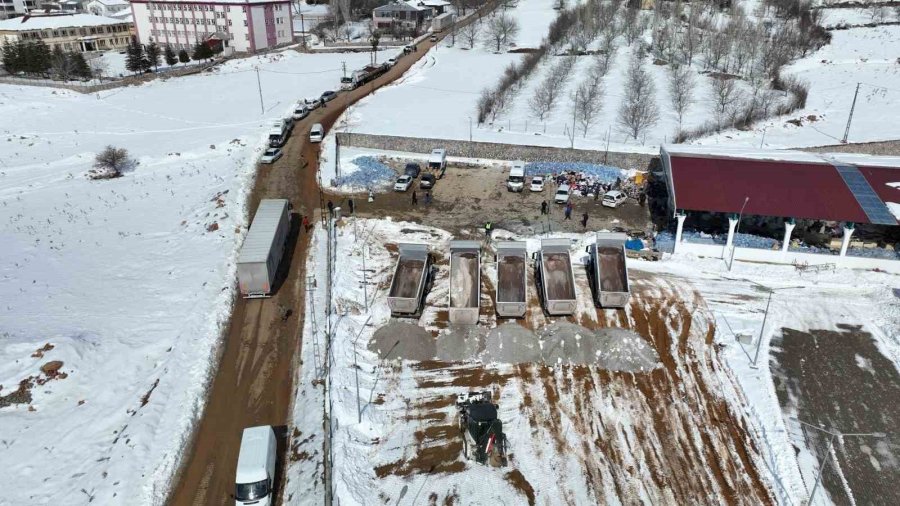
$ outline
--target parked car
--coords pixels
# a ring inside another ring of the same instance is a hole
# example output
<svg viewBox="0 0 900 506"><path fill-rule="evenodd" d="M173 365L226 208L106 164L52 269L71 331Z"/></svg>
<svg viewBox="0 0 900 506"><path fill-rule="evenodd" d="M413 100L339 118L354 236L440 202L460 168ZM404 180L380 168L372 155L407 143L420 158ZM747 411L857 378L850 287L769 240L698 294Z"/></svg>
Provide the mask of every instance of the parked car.
<svg viewBox="0 0 900 506"><path fill-rule="evenodd" d="M404 170L404 174L411 176L414 179L418 177L421 171L420 165L415 163L407 163Z"/></svg>
<svg viewBox="0 0 900 506"><path fill-rule="evenodd" d="M397 191L404 192L408 190L412 184L413 178L408 175L401 175L396 181L394 186L394 190Z"/></svg>
<svg viewBox="0 0 900 506"><path fill-rule="evenodd" d="M418 51L416 45L408 45L404 47L403 52L405 54L407 54Z"/></svg>
<svg viewBox="0 0 900 506"><path fill-rule="evenodd" d="M324 102L330 101L336 98L337 94L335 91L329 90L324 92L323 92L321 96L321 100Z"/></svg>
<svg viewBox="0 0 900 506"><path fill-rule="evenodd" d="M435 174L427 173L422 175L420 182L420 188L425 189L430 189L434 187L436 180Z"/></svg>
<svg viewBox="0 0 900 506"><path fill-rule="evenodd" d="M570 197L571 191L569 185L563 183L557 190L554 197L554 202L560 204L564 204L568 203Z"/></svg>
<svg viewBox="0 0 900 506"><path fill-rule="evenodd" d="M269 164L273 163L282 157L283 153L281 149L277 147L270 147L265 150L260 160L260 162L265 164Z"/></svg>
<svg viewBox="0 0 900 506"><path fill-rule="evenodd" d="M308 99L304 100L304 103L309 111L311 111L317 108L321 105L322 105L322 100L319 98L311 98L313 99Z"/></svg>
<svg viewBox="0 0 900 506"><path fill-rule="evenodd" d="M398 58L396 57L392 57L387 60L387 64L392 67L393 66L398 62Z"/></svg>
<svg viewBox="0 0 900 506"><path fill-rule="evenodd" d="M322 141L324 137L324 129L323 125L319 123L315 123L310 129L309 138L310 142L314 143L318 143Z"/></svg>
<svg viewBox="0 0 900 506"><path fill-rule="evenodd" d="M437 42L437 36L433 34L434 35L431 35L429 40L432 42Z"/></svg>
<svg viewBox="0 0 900 506"><path fill-rule="evenodd" d="M534 176L531 181L530 188L531 192L542 192L544 189L544 180L542 176Z"/></svg>
<svg viewBox="0 0 900 506"><path fill-rule="evenodd" d="M627 198L626 194L620 191L616 190L612 190L604 194L602 199L601 204L606 207L615 208L620 204L624 202Z"/></svg>
<svg viewBox="0 0 900 506"><path fill-rule="evenodd" d="M292 116L292 120L298 121L303 119L308 116L309 110L305 104L300 104L295 107Z"/></svg>

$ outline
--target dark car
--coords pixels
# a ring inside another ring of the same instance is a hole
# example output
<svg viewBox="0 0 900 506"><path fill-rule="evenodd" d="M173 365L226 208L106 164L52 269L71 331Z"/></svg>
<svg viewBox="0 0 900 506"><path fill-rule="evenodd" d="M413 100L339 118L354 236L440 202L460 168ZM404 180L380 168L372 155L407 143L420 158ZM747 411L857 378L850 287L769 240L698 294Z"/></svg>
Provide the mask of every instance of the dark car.
<svg viewBox="0 0 900 506"><path fill-rule="evenodd" d="M421 171L420 165L415 163L407 163L405 167L404 174L408 175L414 178L418 177Z"/></svg>
<svg viewBox="0 0 900 506"><path fill-rule="evenodd" d="M430 189L434 186L436 179L434 175L435 174L427 173L422 175L420 183L420 188L425 189Z"/></svg>
<svg viewBox="0 0 900 506"><path fill-rule="evenodd" d="M329 90L322 93L321 98L323 102L325 102L333 100L337 96L336 92L332 91Z"/></svg>

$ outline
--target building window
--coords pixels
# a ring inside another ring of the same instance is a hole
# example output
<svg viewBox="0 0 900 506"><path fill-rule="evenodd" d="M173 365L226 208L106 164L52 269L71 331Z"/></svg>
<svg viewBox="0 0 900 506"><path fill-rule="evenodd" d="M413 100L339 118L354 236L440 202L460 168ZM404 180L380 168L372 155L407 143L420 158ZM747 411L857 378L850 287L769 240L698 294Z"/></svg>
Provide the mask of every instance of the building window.
<svg viewBox="0 0 900 506"><path fill-rule="evenodd" d="M243 26L247 27L248 25L248 23L246 19L244 20L243 21Z"/></svg>
<svg viewBox="0 0 900 506"><path fill-rule="evenodd" d="M249 38L249 34L245 34L245 40L249 41L250 40Z"/></svg>

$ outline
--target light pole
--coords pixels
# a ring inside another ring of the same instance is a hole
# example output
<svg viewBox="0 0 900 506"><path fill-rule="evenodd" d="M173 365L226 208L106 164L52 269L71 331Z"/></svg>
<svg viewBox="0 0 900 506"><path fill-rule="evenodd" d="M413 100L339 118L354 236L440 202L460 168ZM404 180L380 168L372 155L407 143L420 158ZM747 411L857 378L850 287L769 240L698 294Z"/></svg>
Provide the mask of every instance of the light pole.
<svg viewBox="0 0 900 506"><path fill-rule="evenodd" d="M758 285L769 290L769 294L764 315L764 318L757 341L757 345L752 364L753 369L757 367L757 362L760 351L763 335L767 320L768 313L773 295L777 291L792 289L804 288L805 287L798 286L775 288L764 287L763 285Z"/></svg>
<svg viewBox="0 0 900 506"><path fill-rule="evenodd" d="M881 439L886 437L886 434L882 432L864 433L842 433L836 430L828 430L808 423L795 418L793 419L803 425L824 433L831 436L826 454L827 459L824 464L820 467L812 490L806 505L811 506L825 469L830 461L830 457L835 439L847 437L869 437Z"/></svg>
<svg viewBox="0 0 900 506"><path fill-rule="evenodd" d="M733 266L734 258L736 247L736 241L739 230L743 212L745 207L749 200L749 196L745 196L745 199L740 211L735 231L734 237L732 241L732 245L731 254L730 260L728 268L729 272L731 271Z"/></svg>
<svg viewBox="0 0 900 506"><path fill-rule="evenodd" d="M472 133L473 129L473 121L471 116L468 117L469 121L469 142L471 143L473 139Z"/></svg>

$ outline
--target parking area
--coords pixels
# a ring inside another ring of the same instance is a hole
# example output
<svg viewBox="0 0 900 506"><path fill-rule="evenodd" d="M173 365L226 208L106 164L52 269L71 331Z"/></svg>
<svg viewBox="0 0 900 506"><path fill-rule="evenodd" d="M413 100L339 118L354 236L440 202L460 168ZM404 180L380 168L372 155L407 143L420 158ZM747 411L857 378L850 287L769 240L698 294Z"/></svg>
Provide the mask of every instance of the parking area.
<svg viewBox="0 0 900 506"><path fill-rule="evenodd" d="M419 222L447 230L459 237L478 237L485 222L491 221L494 227L508 230L521 234L534 234L564 231L578 232L604 229L647 232L651 226L649 207L640 205L635 199L629 199L614 209L602 206L599 199L574 195L570 198L573 208L570 220L564 219L563 205L552 203L557 186L553 181L546 182L543 192L533 192L528 189L530 178L526 178L526 188L520 193L509 192L506 188L508 167L483 165L475 166L449 163L443 178L439 179L432 190L419 189L420 176L407 192L383 191L374 195L374 202L368 203L366 193L350 195L326 194L326 198L347 210L346 201L353 198L357 214L364 217L379 218L391 217L396 220ZM400 174L405 163L401 160L391 160L387 163ZM549 204L549 215L541 215L541 205L544 200ZM431 204L426 203L425 195L430 190L432 197ZM581 220L585 212L588 216L587 226L583 226ZM418 203L413 205L412 192L416 193Z"/></svg>

